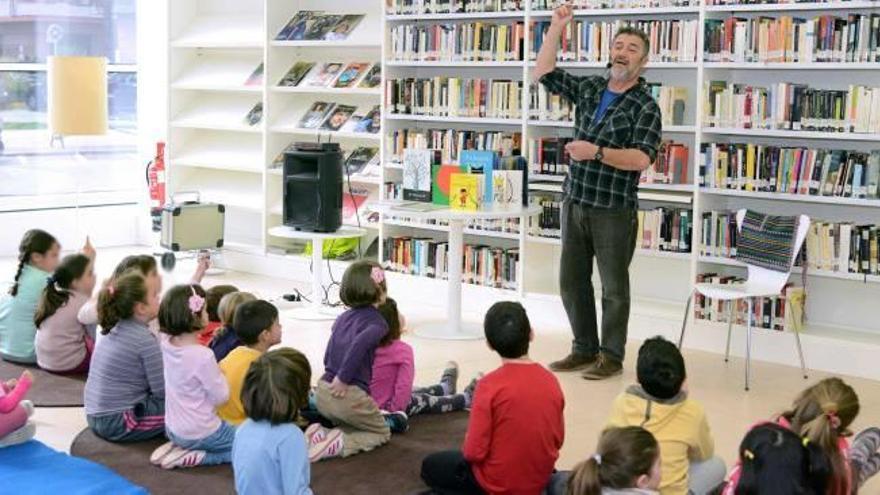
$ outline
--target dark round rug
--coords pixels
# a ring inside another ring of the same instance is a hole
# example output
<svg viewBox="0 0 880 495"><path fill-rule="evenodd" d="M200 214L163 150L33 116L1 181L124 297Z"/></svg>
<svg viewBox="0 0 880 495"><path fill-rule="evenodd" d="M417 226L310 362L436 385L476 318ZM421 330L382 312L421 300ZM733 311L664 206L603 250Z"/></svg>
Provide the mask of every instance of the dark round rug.
<svg viewBox="0 0 880 495"><path fill-rule="evenodd" d="M36 407L83 407L83 395L86 377L85 375L63 376L50 373L39 368L35 365L31 366L12 363L0 359L0 379L5 380L19 377L24 370L29 370L35 379L25 399L31 400Z"/></svg>

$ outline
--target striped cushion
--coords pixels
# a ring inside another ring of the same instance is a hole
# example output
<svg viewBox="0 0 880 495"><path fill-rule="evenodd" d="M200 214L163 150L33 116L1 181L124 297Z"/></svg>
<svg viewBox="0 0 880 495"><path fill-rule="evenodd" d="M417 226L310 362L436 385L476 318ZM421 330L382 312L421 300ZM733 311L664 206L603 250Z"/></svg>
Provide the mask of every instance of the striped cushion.
<svg viewBox="0 0 880 495"><path fill-rule="evenodd" d="M789 272L792 262L793 251L798 224L798 216L779 216L767 215L747 209L737 241L737 259L748 264L776 271Z"/></svg>

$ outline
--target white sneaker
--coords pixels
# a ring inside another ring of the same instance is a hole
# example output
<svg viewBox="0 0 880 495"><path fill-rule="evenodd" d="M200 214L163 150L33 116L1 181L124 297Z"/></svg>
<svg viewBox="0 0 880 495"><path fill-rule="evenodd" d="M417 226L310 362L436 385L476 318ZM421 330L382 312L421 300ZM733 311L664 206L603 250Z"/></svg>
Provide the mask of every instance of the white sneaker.
<svg viewBox="0 0 880 495"><path fill-rule="evenodd" d="M24 408L26 412L28 417L31 417L34 413L34 405L32 401L30 400L22 400L19 404Z"/></svg>
<svg viewBox="0 0 880 495"><path fill-rule="evenodd" d="M310 462L317 462L324 459L340 456L343 450L344 444L343 432L337 428L326 431L326 436L320 441L309 447L309 458Z"/></svg>
<svg viewBox="0 0 880 495"><path fill-rule="evenodd" d="M206 451L196 450L187 450L177 446L174 446L172 450L165 456L161 463L161 467L168 470L180 467L182 468L199 466L206 456Z"/></svg>
<svg viewBox="0 0 880 495"><path fill-rule="evenodd" d="M325 439L329 430L323 427L322 427L320 423L312 423L307 427L305 431L305 435L307 442L307 446L311 447Z"/></svg>
<svg viewBox="0 0 880 495"><path fill-rule="evenodd" d="M150 457L151 464L156 465L161 465L163 460L175 447L173 443L169 441L154 450Z"/></svg>

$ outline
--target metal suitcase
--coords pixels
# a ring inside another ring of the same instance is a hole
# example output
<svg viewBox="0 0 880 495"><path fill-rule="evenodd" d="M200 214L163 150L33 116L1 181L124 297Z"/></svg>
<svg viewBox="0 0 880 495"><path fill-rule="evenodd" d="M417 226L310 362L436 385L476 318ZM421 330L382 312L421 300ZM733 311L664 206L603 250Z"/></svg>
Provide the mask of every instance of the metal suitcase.
<svg viewBox="0 0 880 495"><path fill-rule="evenodd" d="M189 251L207 249L222 248L224 240L225 206L221 204L200 202L198 193L187 193L173 194L171 203L164 206L161 215L161 234L160 245L164 248L174 251ZM178 202L176 197L184 194L194 194L195 200Z"/></svg>

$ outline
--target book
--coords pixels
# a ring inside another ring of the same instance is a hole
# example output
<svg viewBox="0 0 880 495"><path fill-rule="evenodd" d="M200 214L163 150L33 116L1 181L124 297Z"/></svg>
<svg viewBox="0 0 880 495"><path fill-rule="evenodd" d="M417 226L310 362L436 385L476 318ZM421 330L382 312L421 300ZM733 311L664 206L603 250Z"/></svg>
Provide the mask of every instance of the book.
<svg viewBox="0 0 880 495"><path fill-rule="evenodd" d="M490 203L494 200L492 199L493 181L493 173L498 157L496 153L490 151L468 150L460 152L459 159L459 164L473 174L482 174L484 182L482 189L484 196L481 201L484 203Z"/></svg>
<svg viewBox="0 0 880 495"><path fill-rule="evenodd" d="M263 84L264 67L264 63L260 63L256 69L252 72L245 82L245 86L255 86Z"/></svg>
<svg viewBox="0 0 880 495"><path fill-rule="evenodd" d="M466 79L455 77L440 76L435 78L423 79L410 78L402 79L386 79L386 89L387 111L393 114L463 117L485 117L503 119L521 119L522 82L506 79Z"/></svg>
<svg viewBox="0 0 880 495"><path fill-rule="evenodd" d="M521 191L518 195L514 193L514 197L519 196L521 205L526 206L530 204L529 183L529 168L527 159L519 155L505 156L501 157L498 163L498 170L511 171L516 171L520 172Z"/></svg>
<svg viewBox="0 0 880 495"><path fill-rule="evenodd" d="M378 133L381 129L381 109L379 105L376 105L363 117L356 129L356 132L366 132L374 134Z"/></svg>
<svg viewBox="0 0 880 495"><path fill-rule="evenodd" d="M403 171L403 199L407 201L432 202L431 187L431 176L432 166L439 161L440 154L435 150L414 149L410 150L406 150L404 154Z"/></svg>
<svg viewBox="0 0 880 495"><path fill-rule="evenodd" d="M345 123L340 130L342 132L366 132L362 130L357 130L362 127L363 127L361 123L364 117L363 115L352 115Z"/></svg>
<svg viewBox="0 0 880 495"><path fill-rule="evenodd" d="M313 62L307 62L301 61L295 63L281 79L278 83L278 86L285 87L289 87L298 86L302 81L314 68L316 64Z"/></svg>
<svg viewBox="0 0 880 495"><path fill-rule="evenodd" d="M458 165L440 164L436 164L432 166L432 203L437 205L450 206L450 197L451 175L454 173L464 173L468 171L464 168Z"/></svg>
<svg viewBox="0 0 880 495"><path fill-rule="evenodd" d="M409 148L428 148L442 150L442 163L451 163L458 162L458 156L461 151L470 149L496 151L501 157L507 157L519 152L523 148L521 132L481 131L461 129L448 129L400 128L390 131L387 141L389 146L387 161L401 163L403 150Z"/></svg>
<svg viewBox="0 0 880 495"><path fill-rule="evenodd" d="M494 23L481 21L438 25L402 24L390 28L390 51L393 60L404 61L491 61L498 62L523 60L525 45L524 41L525 27L524 22L502 23Z"/></svg>
<svg viewBox="0 0 880 495"><path fill-rule="evenodd" d="M381 84L381 64L377 62L372 65L358 85L358 87L363 88L369 89L379 87Z"/></svg>
<svg viewBox="0 0 880 495"><path fill-rule="evenodd" d="M354 87L357 83L370 67L370 63L356 62L352 62L347 65L340 73L333 86L336 88L345 88Z"/></svg>
<svg viewBox="0 0 880 495"><path fill-rule="evenodd" d="M248 126L254 126L260 123L262 119L263 115L263 106L262 102L257 102L251 109L246 116L244 120Z"/></svg>
<svg viewBox="0 0 880 495"><path fill-rule="evenodd" d="M276 35L275 40L302 40L310 25L318 18L321 13L320 11L299 11L292 17L281 31Z"/></svg>
<svg viewBox="0 0 880 495"><path fill-rule="evenodd" d="M339 131L357 108L353 106L337 104L330 113L328 118L324 122L320 128L331 131Z"/></svg>
<svg viewBox="0 0 880 495"><path fill-rule="evenodd" d="M378 148L374 147L362 147L357 148L350 153L346 159L344 165L346 174L353 175L361 173L367 165L369 163L378 155Z"/></svg>
<svg viewBox="0 0 880 495"><path fill-rule="evenodd" d="M309 26L303 37L304 40L324 40L326 35L343 19L344 15L334 14L322 14L314 18L315 19Z"/></svg>
<svg viewBox="0 0 880 495"><path fill-rule="evenodd" d="M336 62L331 62L320 65L316 65L303 82L305 86L314 87L330 87L336 79L343 68L343 64Z"/></svg>
<svg viewBox="0 0 880 495"><path fill-rule="evenodd" d="M494 204L507 207L518 206L523 205L523 170L492 170L493 186L492 196Z"/></svg>
<svg viewBox="0 0 880 495"><path fill-rule="evenodd" d="M484 196L484 190L485 179L481 174L461 173L452 173L450 180L450 207L455 210L477 211L482 205L482 201Z"/></svg>
<svg viewBox="0 0 880 495"><path fill-rule="evenodd" d="M344 220L355 220L360 209L368 200L370 196L369 190L364 188L357 188L347 189L347 187L342 196L342 215Z"/></svg>
<svg viewBox="0 0 880 495"><path fill-rule="evenodd" d="M351 14L342 16L324 35L322 39L333 41L345 40L361 21L365 16L362 14Z"/></svg>
<svg viewBox="0 0 880 495"><path fill-rule="evenodd" d="M320 127L334 109L335 105L334 103L324 102L319 101L314 103L306 113L304 114L299 123L299 127L309 129L316 129Z"/></svg>
<svg viewBox="0 0 880 495"><path fill-rule="evenodd" d="M517 11L525 10L526 0L397 0L390 0L386 5L386 10L389 14L400 15L439 14L460 13L471 13ZM547 0L537 0L546 2Z"/></svg>

